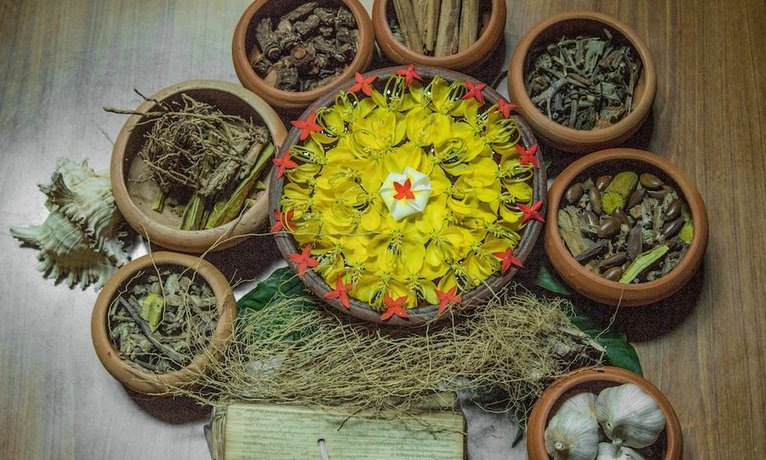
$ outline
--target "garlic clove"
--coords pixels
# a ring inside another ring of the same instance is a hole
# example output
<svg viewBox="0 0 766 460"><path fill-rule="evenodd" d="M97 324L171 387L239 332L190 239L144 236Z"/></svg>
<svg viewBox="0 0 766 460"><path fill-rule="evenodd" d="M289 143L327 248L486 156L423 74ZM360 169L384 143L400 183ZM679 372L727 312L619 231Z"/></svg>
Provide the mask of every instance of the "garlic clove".
<svg viewBox="0 0 766 460"><path fill-rule="evenodd" d="M598 422L609 439L618 444L636 448L644 448L654 443L665 426L665 417L659 409L654 399L635 384L629 383L605 389L599 393L596 403L596 413Z"/></svg>
<svg viewBox="0 0 766 460"><path fill-rule="evenodd" d="M595 460L644 460L644 457L634 450L628 447L622 446L612 443L605 443L603 442L598 444L598 454Z"/></svg>
<svg viewBox="0 0 766 460"><path fill-rule="evenodd" d="M548 454L555 460L592 460L596 458L598 447L598 424L595 420L584 416L576 410L566 410L562 412L558 412L550 420L544 434L545 447Z"/></svg>

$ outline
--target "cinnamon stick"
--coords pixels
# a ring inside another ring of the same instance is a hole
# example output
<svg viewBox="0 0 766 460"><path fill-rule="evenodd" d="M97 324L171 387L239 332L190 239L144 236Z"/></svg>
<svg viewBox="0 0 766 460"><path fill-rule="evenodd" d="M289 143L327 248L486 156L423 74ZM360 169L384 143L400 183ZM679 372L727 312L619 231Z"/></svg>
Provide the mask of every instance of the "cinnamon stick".
<svg viewBox="0 0 766 460"><path fill-rule="evenodd" d="M447 56L453 54L457 46L457 31L460 12L460 0L443 0L441 4L434 56Z"/></svg>
<svg viewBox="0 0 766 460"><path fill-rule="evenodd" d="M436 40L436 36L438 25L438 21L440 13L441 0L425 0L426 8L423 25L423 36L424 48L428 53L433 54Z"/></svg>
<svg viewBox="0 0 766 460"><path fill-rule="evenodd" d="M405 46L414 51L419 53L423 53L423 46L421 37L416 23L415 10L411 0L394 0L393 2L398 21L401 28Z"/></svg>
<svg viewBox="0 0 766 460"><path fill-rule="evenodd" d="M477 40L479 24L479 0L462 0L460 20L458 47L459 52L463 51L472 45Z"/></svg>

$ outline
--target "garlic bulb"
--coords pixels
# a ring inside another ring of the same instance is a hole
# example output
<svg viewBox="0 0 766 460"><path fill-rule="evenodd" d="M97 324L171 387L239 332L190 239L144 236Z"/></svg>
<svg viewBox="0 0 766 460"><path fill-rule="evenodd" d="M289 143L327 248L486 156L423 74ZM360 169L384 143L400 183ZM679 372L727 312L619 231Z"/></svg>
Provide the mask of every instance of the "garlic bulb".
<svg viewBox="0 0 766 460"><path fill-rule="evenodd" d="M602 443L604 442L598 444L598 455L596 460L644 460L644 457L639 454L634 450L628 447L622 446L612 443Z"/></svg>
<svg viewBox="0 0 766 460"><path fill-rule="evenodd" d="M596 458L598 447L598 424L595 419L583 414L580 409L585 408L587 412L588 396L583 396L565 408L566 401L559 410L550 420L544 434L545 447L548 454L555 460L592 460Z"/></svg>
<svg viewBox="0 0 766 460"><path fill-rule="evenodd" d="M665 417L659 409L654 399L634 384L630 383L604 389L598 396L596 404L596 412L598 421L608 438L617 444L637 448L644 448L654 443L665 426Z"/></svg>
<svg viewBox="0 0 766 460"><path fill-rule="evenodd" d="M565 414L571 412L575 413L580 417L590 419L596 421L596 395L588 392L583 392L569 398L562 404L556 413L558 415Z"/></svg>

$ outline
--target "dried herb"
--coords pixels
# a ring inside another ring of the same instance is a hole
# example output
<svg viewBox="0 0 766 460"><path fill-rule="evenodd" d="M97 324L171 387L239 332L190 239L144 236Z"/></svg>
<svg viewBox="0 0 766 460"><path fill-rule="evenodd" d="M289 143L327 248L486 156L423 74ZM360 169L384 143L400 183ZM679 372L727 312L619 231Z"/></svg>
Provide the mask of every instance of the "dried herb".
<svg viewBox="0 0 766 460"><path fill-rule="evenodd" d="M641 61L635 49L629 44L622 42L605 29L602 36L566 36L532 51L536 57L525 80L526 89L534 104L553 121L570 128L586 130L607 127L617 122L631 112L635 88L642 71Z"/></svg>
<svg viewBox="0 0 766 460"><path fill-rule="evenodd" d="M324 85L338 77L353 60L357 52L358 33L356 21L350 10L344 6L332 7L318 7L316 2L307 2L278 18L266 17L260 20L254 30L255 45L248 56L254 71L270 85L281 90L292 91L307 91Z"/></svg>
<svg viewBox="0 0 766 460"><path fill-rule="evenodd" d="M595 180L589 179L572 184L565 193L563 206L558 210L558 228L563 241L576 260L590 270L610 280L625 283L634 283L655 280L670 272L684 256L688 250L693 234L693 223L685 204L679 196L675 189L653 174L646 173L639 175L633 171L622 171L614 176L601 176Z"/></svg>
<svg viewBox="0 0 766 460"><path fill-rule="evenodd" d="M165 373L185 367L207 346L217 324L218 312L218 302L209 285L192 273L179 273L166 265L140 273L129 281L120 291L109 307L107 322L109 336L120 357L141 370L152 373Z"/></svg>
<svg viewBox="0 0 766 460"><path fill-rule="evenodd" d="M237 116L227 115L209 104L198 101L184 94L179 102L163 103L159 105L158 110L146 115L152 126L138 155L150 171L158 189L153 208L160 213L166 205L175 206L180 218L180 229L195 230L214 227L227 223L240 214L252 192L257 189L256 183L274 150L268 129Z"/></svg>

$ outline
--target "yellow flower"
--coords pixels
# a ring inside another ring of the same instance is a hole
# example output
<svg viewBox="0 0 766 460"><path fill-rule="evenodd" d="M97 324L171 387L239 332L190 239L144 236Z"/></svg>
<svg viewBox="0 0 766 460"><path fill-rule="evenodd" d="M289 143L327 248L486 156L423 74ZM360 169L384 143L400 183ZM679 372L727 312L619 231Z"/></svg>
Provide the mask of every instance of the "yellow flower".
<svg viewBox="0 0 766 460"><path fill-rule="evenodd" d="M470 248L469 253L464 262L465 275L467 276L473 286L477 286L500 268L500 261L493 253L504 251L511 246L510 242L504 239L494 238L489 238L485 241L476 243Z"/></svg>

